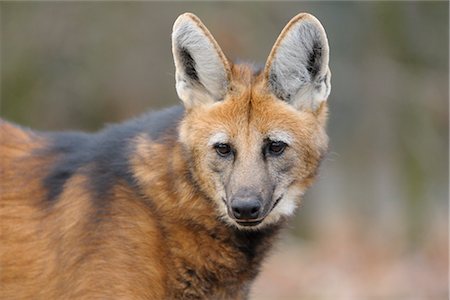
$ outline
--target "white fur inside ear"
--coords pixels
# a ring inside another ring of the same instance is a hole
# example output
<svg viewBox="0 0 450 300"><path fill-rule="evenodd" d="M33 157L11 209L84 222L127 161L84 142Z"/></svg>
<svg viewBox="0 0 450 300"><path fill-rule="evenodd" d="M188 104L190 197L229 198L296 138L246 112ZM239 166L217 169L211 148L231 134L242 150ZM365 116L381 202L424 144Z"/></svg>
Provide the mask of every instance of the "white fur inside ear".
<svg viewBox="0 0 450 300"><path fill-rule="evenodd" d="M294 18L283 31L273 49L268 64L268 83L274 94L278 97L290 103L299 109L317 109L321 102L325 101L329 95L330 91L330 80L331 76L328 65L329 59L329 48L326 34L322 26L318 20L312 16L307 14L300 17Z"/></svg>
<svg viewBox="0 0 450 300"><path fill-rule="evenodd" d="M184 14L179 17L174 25L172 36L172 48L176 69L176 88L179 96L188 107L199 103L207 103L222 100L227 90L228 82L227 66L224 61L225 58L217 44L202 23L194 16L190 14Z"/></svg>

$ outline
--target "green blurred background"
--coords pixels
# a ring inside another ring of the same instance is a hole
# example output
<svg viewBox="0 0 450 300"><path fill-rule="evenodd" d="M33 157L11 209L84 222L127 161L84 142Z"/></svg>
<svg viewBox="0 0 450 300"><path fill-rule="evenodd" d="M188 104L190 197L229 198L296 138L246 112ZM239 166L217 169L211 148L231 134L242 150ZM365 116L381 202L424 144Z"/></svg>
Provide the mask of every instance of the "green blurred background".
<svg viewBox="0 0 450 300"><path fill-rule="evenodd" d="M120 121L149 110L178 104L175 88L170 36L173 22L179 14L188 11L197 14L211 31L230 60L238 59L263 63L282 28L298 12L310 12L320 19L328 34L331 49L332 91L329 99L330 111L329 133L331 141L330 153L322 167L317 183L307 194L297 215L264 266L263 271L252 289L252 299L448 299L448 127L449 115L448 98L449 2L192 2L11 2L1 1L1 118L40 130L77 129L91 131L101 128L102 124Z"/></svg>

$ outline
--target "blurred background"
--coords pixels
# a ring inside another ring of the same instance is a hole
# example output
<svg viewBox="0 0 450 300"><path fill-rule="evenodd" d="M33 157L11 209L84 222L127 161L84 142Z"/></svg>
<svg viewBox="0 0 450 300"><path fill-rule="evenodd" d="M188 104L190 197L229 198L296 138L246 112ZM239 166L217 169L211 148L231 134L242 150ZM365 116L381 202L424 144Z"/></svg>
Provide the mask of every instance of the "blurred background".
<svg viewBox="0 0 450 300"><path fill-rule="evenodd" d="M118 122L146 111L178 104L175 88L170 36L172 25L177 16L186 11L196 13L211 31L230 60L238 59L263 63L282 28L298 12L310 12L320 19L327 31L331 50L332 90L329 100L330 110L329 133L331 141L330 152L322 167L317 183L306 195L301 208L264 265L263 270L252 290L250 299L448 299L448 178L449 64L449 3L445 2L232 2L219 3L195 2L7 2L1 1L1 117L39 130L56 130L75 129L93 131L100 129L104 123Z"/></svg>

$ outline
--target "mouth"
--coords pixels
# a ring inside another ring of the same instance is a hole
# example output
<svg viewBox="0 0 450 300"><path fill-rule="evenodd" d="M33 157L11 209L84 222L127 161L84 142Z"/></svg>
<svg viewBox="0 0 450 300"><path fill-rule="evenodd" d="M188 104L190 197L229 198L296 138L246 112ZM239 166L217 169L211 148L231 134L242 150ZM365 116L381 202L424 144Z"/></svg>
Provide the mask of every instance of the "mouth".
<svg viewBox="0 0 450 300"><path fill-rule="evenodd" d="M264 218L260 219L254 220L239 220L234 219L236 223L242 226L251 227L251 226L255 226L259 224L263 221Z"/></svg>
<svg viewBox="0 0 450 300"><path fill-rule="evenodd" d="M281 195L281 196L277 198L270 210L269 213L274 209L283 197L285 195Z"/></svg>

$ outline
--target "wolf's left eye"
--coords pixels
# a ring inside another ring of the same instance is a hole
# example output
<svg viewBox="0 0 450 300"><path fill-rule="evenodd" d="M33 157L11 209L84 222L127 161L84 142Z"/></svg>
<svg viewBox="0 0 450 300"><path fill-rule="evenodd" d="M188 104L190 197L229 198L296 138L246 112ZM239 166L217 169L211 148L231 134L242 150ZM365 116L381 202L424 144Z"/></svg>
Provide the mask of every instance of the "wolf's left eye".
<svg viewBox="0 0 450 300"><path fill-rule="evenodd" d="M268 145L268 152L273 155L279 155L283 153L287 145L286 143L279 141L271 141Z"/></svg>

